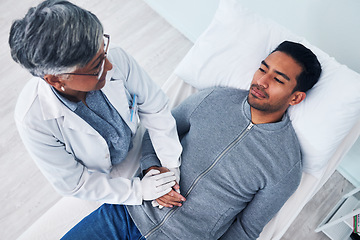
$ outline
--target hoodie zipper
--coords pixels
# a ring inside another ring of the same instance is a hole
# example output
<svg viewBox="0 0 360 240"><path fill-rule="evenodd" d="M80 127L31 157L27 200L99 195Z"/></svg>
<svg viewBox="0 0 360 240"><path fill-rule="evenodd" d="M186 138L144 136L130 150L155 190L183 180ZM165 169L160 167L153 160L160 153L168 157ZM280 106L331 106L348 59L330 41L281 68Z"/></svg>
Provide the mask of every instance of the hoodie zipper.
<svg viewBox="0 0 360 240"><path fill-rule="evenodd" d="M254 125L251 121L249 124L243 132L231 143L227 146L227 147L205 171L198 176L187 192L184 197L187 198L187 197L191 192L195 186L200 180L203 176L207 174L228 151L245 136L246 133L249 132ZM154 232L162 226L166 221L174 212L178 207L172 209L168 212L160 223L146 234L144 237L147 238Z"/></svg>

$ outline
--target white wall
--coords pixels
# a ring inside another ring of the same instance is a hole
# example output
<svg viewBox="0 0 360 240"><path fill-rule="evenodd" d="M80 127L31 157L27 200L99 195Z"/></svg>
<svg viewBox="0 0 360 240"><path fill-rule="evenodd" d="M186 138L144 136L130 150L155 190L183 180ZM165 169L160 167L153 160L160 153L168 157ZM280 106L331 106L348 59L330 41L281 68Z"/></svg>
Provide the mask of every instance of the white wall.
<svg viewBox="0 0 360 240"><path fill-rule="evenodd" d="M304 37L313 44L337 59L341 63L345 64L352 69L360 73L360 66L358 59L360 55L360 0L275 0L271 1L267 0L237 0L245 6L262 16L270 18L297 34ZM170 23L192 41L193 43L210 22L220 0L144 0Z"/></svg>
<svg viewBox="0 0 360 240"><path fill-rule="evenodd" d="M176 28L190 40L194 42L198 37L206 28L210 22L215 12L219 2L219 0L143 0L162 16L171 24Z"/></svg>

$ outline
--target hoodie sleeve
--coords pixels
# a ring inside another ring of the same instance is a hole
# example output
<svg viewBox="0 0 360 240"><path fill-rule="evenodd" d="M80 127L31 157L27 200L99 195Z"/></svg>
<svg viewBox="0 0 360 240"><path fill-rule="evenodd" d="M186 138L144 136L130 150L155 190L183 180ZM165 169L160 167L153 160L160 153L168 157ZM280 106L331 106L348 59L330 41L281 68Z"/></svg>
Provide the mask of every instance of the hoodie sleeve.
<svg viewBox="0 0 360 240"><path fill-rule="evenodd" d="M191 115L195 110L202 102L214 89L208 89L199 92L191 96L173 110L172 113L175 119L178 133L180 140L188 132L191 126ZM164 166L155 153L151 137L148 132L146 132L143 139L142 146L142 150L141 169L142 171L147 169L152 166Z"/></svg>

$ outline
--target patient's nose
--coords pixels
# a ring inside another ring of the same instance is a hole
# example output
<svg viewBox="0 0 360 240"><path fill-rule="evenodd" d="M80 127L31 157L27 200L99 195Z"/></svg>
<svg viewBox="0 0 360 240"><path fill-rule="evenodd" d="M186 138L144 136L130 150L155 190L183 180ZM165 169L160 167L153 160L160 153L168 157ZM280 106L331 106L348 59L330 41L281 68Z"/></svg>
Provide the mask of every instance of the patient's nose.
<svg viewBox="0 0 360 240"><path fill-rule="evenodd" d="M266 74L262 75L259 79L258 77L257 84L259 85L265 88L265 89L268 88L270 79L270 75L269 74Z"/></svg>

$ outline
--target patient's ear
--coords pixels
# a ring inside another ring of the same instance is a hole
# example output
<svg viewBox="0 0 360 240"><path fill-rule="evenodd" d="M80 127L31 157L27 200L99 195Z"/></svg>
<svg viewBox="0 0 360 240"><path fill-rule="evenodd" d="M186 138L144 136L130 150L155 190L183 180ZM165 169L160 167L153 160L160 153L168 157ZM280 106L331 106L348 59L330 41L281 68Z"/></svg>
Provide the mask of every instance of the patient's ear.
<svg viewBox="0 0 360 240"><path fill-rule="evenodd" d="M54 75L46 74L43 78L48 84L56 88L60 88L61 86L61 82L60 78Z"/></svg>
<svg viewBox="0 0 360 240"><path fill-rule="evenodd" d="M305 99L306 95L306 93L304 92L298 91L297 90L294 94L292 99L289 104L292 105L296 105L303 101Z"/></svg>

